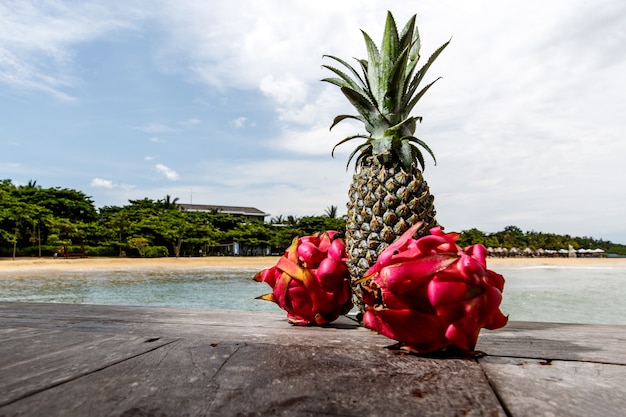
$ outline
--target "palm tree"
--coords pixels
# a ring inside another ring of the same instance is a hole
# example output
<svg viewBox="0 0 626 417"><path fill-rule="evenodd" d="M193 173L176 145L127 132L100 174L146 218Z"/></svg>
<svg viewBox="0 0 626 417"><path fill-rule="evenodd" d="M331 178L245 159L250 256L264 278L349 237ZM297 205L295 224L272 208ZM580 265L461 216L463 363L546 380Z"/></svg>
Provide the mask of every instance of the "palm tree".
<svg viewBox="0 0 626 417"><path fill-rule="evenodd" d="M336 218L337 216L337 206L332 205L328 207L327 207L325 211L325 216L329 218Z"/></svg>
<svg viewBox="0 0 626 417"><path fill-rule="evenodd" d="M282 224L284 223L284 219L283 215L279 215L270 219L270 224Z"/></svg>
<svg viewBox="0 0 626 417"><path fill-rule="evenodd" d="M286 222L289 226L296 227L297 227L298 223L300 220L297 216L289 215L286 220Z"/></svg>
<svg viewBox="0 0 626 417"><path fill-rule="evenodd" d="M161 200L163 205L164 209L168 210L173 209L177 209L178 207L177 203L180 199L177 197L173 199L172 200L170 195L166 195L165 199Z"/></svg>

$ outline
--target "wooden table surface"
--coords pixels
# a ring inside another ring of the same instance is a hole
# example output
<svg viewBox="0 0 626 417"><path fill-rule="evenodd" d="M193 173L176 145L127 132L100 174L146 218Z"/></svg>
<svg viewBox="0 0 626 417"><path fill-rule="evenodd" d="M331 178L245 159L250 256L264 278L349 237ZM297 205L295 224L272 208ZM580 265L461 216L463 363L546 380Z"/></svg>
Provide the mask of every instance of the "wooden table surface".
<svg viewBox="0 0 626 417"><path fill-rule="evenodd" d="M395 342L359 326L346 317L325 328L289 326L283 313L36 303L0 303L0 416L347 416L626 416L626 326L512 322L502 329L482 332L477 349L485 353L483 357L461 358L401 354L390 348Z"/></svg>

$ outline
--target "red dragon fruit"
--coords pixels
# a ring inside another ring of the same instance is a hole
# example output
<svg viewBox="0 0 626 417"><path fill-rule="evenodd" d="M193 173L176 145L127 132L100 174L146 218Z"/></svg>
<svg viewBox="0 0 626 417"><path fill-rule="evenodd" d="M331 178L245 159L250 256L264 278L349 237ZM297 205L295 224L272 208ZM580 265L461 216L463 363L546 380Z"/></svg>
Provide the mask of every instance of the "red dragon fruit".
<svg viewBox="0 0 626 417"><path fill-rule="evenodd" d="M366 305L363 321L364 326L403 344L406 349L426 353L454 346L464 351L473 351L481 328L496 329L504 326L508 320L499 309L505 278L486 268L486 249L481 245L474 245L462 249L455 243L459 236L455 233L444 233L440 226L430 230L431 234L416 240L411 237L421 227L421 223L412 227L380 254L376 262L359 282L364 287L363 300Z"/></svg>
<svg viewBox="0 0 626 417"><path fill-rule="evenodd" d="M344 240L338 237L337 231L328 231L321 234L296 238L274 267L263 269L255 275L254 280L268 283L274 291L256 298L274 302L281 308L286 311L289 322L298 325L316 324L321 325L334 321L342 314L346 314L352 307L350 277L345 261L346 257Z"/></svg>

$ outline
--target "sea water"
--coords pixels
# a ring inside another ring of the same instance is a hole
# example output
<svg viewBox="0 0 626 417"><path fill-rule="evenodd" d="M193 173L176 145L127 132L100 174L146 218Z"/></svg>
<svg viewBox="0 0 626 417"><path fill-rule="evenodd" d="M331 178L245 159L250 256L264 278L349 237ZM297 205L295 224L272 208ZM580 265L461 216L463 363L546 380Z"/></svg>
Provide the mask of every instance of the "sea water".
<svg viewBox="0 0 626 417"><path fill-rule="evenodd" d="M27 271L0 272L0 301L19 301L172 307L264 311L281 311L274 303L254 298L271 290L268 285L251 280L257 270L249 269L225 269L204 268L185 270L139 270ZM607 324L626 324L626 269L606 267L582 267L540 266L538 267L504 268L497 269L506 279L501 310L512 320Z"/></svg>
<svg viewBox="0 0 626 417"><path fill-rule="evenodd" d="M626 269L617 267L587 267L541 266L542 267L501 268L497 271L506 278L501 309L512 320L552 322L608 324L626 324Z"/></svg>

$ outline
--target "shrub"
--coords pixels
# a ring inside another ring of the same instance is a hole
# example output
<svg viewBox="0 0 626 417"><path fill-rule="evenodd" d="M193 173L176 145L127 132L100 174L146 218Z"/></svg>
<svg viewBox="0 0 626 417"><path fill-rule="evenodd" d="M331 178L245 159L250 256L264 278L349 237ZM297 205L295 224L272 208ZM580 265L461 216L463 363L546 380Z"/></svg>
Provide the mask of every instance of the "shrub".
<svg viewBox="0 0 626 417"><path fill-rule="evenodd" d="M169 256L169 252L167 248L168 247L160 246L149 246L144 249L144 256L147 258L167 257Z"/></svg>

